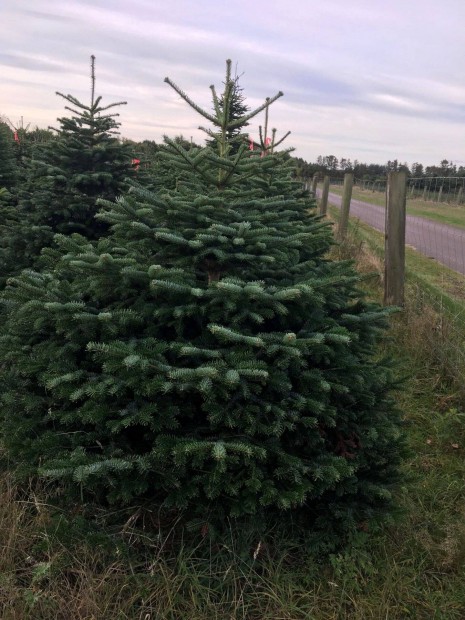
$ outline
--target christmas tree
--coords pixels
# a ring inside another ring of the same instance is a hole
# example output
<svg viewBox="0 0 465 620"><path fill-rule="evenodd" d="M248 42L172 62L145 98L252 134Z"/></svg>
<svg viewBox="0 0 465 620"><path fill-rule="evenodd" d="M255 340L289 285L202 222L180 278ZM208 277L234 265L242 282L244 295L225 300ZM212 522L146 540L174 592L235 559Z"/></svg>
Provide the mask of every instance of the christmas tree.
<svg viewBox="0 0 465 620"><path fill-rule="evenodd" d="M127 187L127 182L134 172L131 147L119 141L116 136L119 125L112 110L126 103L122 101L103 106L100 96L95 95L95 57L91 56L91 96L89 105L82 103L75 96L56 93L68 103L64 108L71 112L72 116L59 118L60 128L55 131L55 139L38 141L33 151L33 157L28 163L19 203L18 224L10 228L6 235L10 238L9 246L15 249L14 261L17 273L23 268L33 266L42 248L51 246L55 233L70 234L77 231L89 239L96 239L107 232L108 227L105 223L96 221L94 217L98 208L96 202L98 198L113 200Z"/></svg>
<svg viewBox="0 0 465 620"><path fill-rule="evenodd" d="M56 137L54 132L50 129L42 129L37 127L31 129L29 124L24 127L19 127L15 132L15 139L14 143L16 160L19 168L24 169L24 174L27 173L29 163L32 159L36 159L36 153L39 154L40 150L44 143L52 141ZM20 173L23 174L23 169Z"/></svg>
<svg viewBox="0 0 465 620"><path fill-rule="evenodd" d="M239 119L229 120L228 107L234 88L228 60L222 108L212 85L214 114L202 109L167 77L167 81L186 103L213 125L214 147L186 149L179 141L166 139L165 160L184 174L176 188L156 194L136 186L116 202L102 201L98 220L112 226L112 234L94 244L79 235L59 237L62 258L49 273L28 272L13 281L3 296L10 312L4 334L0 339L3 435L9 454L20 470L52 477L99 499L122 504L148 498L207 522L223 524L231 517L266 521L274 516L301 522L308 529L334 539L389 509L401 451L399 419L390 395L393 381L389 364L376 358L376 346L388 320L385 309L359 299L358 277L349 263L329 261L326 256L333 239L329 226L315 215L315 204L291 177L292 168L287 151L265 155L249 150L245 141L236 153L229 142L230 133L273 104L282 92Z"/></svg>

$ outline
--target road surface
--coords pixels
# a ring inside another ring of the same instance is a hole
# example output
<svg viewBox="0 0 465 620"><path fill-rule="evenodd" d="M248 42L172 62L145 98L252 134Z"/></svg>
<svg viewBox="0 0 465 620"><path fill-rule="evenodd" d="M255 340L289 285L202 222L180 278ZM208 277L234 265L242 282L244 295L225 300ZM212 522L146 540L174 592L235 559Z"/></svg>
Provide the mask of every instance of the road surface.
<svg viewBox="0 0 465 620"><path fill-rule="evenodd" d="M465 275L465 229L443 224L424 218L407 215L406 228L406 243L429 258L433 258L444 265L460 273ZM355 217L374 228L384 233L385 229L385 208L380 206L358 200L351 199L350 216ZM341 207L341 196L330 192L328 201L336 207ZM321 190L317 189L317 194L321 196Z"/></svg>

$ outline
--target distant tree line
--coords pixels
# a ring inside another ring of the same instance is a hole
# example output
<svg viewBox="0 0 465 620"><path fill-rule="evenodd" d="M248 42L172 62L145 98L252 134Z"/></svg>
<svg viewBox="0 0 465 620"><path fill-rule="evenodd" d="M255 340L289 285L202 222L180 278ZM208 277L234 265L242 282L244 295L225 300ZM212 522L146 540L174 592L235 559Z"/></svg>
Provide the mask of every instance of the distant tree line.
<svg viewBox="0 0 465 620"><path fill-rule="evenodd" d="M315 162L308 162L298 157L294 157L296 177L305 180L312 178L314 174L329 175L333 178L342 178L346 172L351 172L358 178L368 181L377 181L385 178L389 171L406 171L409 176L414 178L437 177L451 177L456 176L465 177L465 167L455 165L452 161L444 159L437 165L425 166L421 163L415 162L409 166L408 162L400 162L396 159L388 161L384 164L378 164L361 162L356 159L352 161L348 158L338 158L332 154L324 156L318 156Z"/></svg>

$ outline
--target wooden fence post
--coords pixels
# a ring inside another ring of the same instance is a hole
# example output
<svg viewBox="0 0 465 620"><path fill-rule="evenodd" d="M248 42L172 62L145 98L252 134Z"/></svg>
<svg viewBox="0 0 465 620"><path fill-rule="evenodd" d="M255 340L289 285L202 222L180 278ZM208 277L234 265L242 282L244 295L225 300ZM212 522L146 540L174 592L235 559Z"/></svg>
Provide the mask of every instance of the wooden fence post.
<svg viewBox="0 0 465 620"><path fill-rule="evenodd" d="M344 181L342 197L341 202L341 212L339 221L338 232L337 238L341 241L345 236L347 231L350 208L354 175L351 173L345 173L344 176Z"/></svg>
<svg viewBox="0 0 465 620"><path fill-rule="evenodd" d="M461 204L462 201L463 187L462 185L459 189L459 190L457 198L457 204Z"/></svg>
<svg viewBox="0 0 465 620"><path fill-rule="evenodd" d="M407 177L406 172L389 172L388 179L386 197L385 242L385 280L384 301L385 305L403 305L404 301L405 257L406 200Z"/></svg>
<svg viewBox="0 0 465 620"><path fill-rule="evenodd" d="M327 211L328 201L330 178L329 176L325 176L323 182L323 187L322 194L319 207L319 211L320 215L326 215Z"/></svg>
<svg viewBox="0 0 465 620"><path fill-rule="evenodd" d="M319 174L317 173L316 172L313 176L311 190L314 196L315 198L316 196L316 192L319 178Z"/></svg>

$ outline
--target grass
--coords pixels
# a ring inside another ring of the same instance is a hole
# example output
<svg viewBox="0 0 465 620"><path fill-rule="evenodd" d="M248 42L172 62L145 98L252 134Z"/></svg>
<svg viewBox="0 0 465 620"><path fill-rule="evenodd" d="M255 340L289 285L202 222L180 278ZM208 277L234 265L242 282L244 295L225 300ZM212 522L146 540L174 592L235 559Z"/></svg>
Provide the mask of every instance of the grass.
<svg viewBox="0 0 465 620"><path fill-rule="evenodd" d="M436 295L450 305L451 309L458 312L465 312L463 304L465 300L465 279L463 275L450 269L433 259L425 256L411 247L406 246L406 273L409 280L416 280L429 289L433 289ZM381 259L384 255L384 234L376 230L359 220L354 218L351 223L352 233L358 240L366 245L368 252ZM339 217L340 209L330 206L329 213L336 222ZM381 274L383 267L379 262L377 266Z"/></svg>
<svg viewBox="0 0 465 620"><path fill-rule="evenodd" d="M465 612L465 592L463 588L465 573L465 492L462 482L465 473L463 421L455 410L440 410L427 377L410 381L400 404L409 409L408 428L413 457L405 466L411 479L399 493L399 501L406 515L401 522L372 537L361 536L349 549L333 556L324 565L284 545L274 549L263 549L254 560L244 560L236 548L236 534L232 534L230 543L217 550L180 542L174 548L152 538L145 539L145 553L140 553L140 532L129 528L121 534L113 551L84 539L81 543L73 541L69 532L66 546L60 540L52 509L40 500L41 489L36 489L26 502L18 497L18 491L6 474L0 481L1 515L1 616L3 620L30 619L152 620L156 619L181 620L245 619L250 620L415 619L463 619Z"/></svg>
<svg viewBox="0 0 465 620"><path fill-rule="evenodd" d="M399 404L405 414L405 428L411 455L404 465L406 482L398 491L398 502L403 516L390 526L371 534L360 532L350 547L320 562L276 537L274 544L262 545L255 541L250 554L244 557L239 544L241 533L231 529L230 541L214 547L200 536L174 538L153 526L154 515L140 511L129 512L124 528L90 529L81 518L78 506L73 517L54 508L52 490L38 486L18 487L6 470L0 473L0 618L11 620L261 620L464 620L465 606L465 416L439 350L447 345L444 325L438 330L436 309L425 303L416 281L408 281L407 305L394 319L385 350L396 357L407 377L404 390L398 394ZM359 224L351 224L347 241L333 250L337 258L355 257L370 296L381 298L382 266L378 234ZM424 266L425 281L435 288L439 275ZM450 298L452 304L460 304L460 298Z"/></svg>
<svg viewBox="0 0 465 620"><path fill-rule="evenodd" d="M465 280L464 276L406 246L406 305L403 317L408 317L410 322L420 321L422 315L426 317L429 327L419 335L411 334L414 345L410 350L410 355L415 355L419 350L424 363L432 363L436 366L434 372L441 383L445 377L451 391L465 398L465 386L463 382L465 371ZM359 267L368 261L377 274L378 291L371 289L371 295L378 294L378 300L382 301L384 242L384 235L358 220L350 220L349 229L352 240L348 245L350 252L357 252L357 246L364 245L365 249L363 261L359 250ZM330 206L330 216L336 220L339 215L339 209Z"/></svg>
<svg viewBox="0 0 465 620"><path fill-rule="evenodd" d="M446 224L458 227L465 228L465 205L454 205L442 202L425 201L419 198L412 199L407 193L407 212L409 215L422 217ZM358 200L384 207L385 205L385 192L366 190L356 187L352 191L352 198ZM341 185L332 185L330 191L339 195L343 194Z"/></svg>

